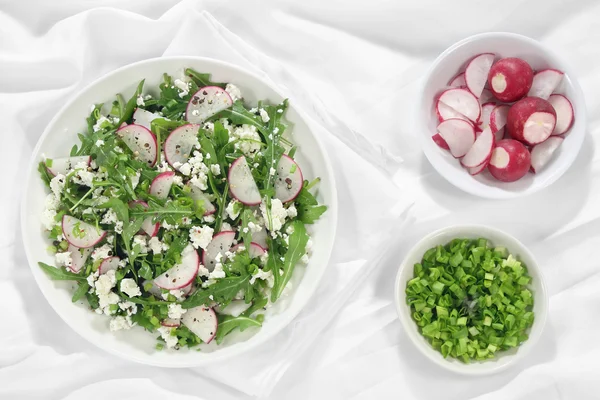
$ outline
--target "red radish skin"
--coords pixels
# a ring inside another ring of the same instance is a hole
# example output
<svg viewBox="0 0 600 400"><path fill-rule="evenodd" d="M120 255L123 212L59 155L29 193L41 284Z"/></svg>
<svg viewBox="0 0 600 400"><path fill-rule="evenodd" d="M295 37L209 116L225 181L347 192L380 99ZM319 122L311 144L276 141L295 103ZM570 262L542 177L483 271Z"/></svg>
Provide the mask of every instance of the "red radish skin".
<svg viewBox="0 0 600 400"><path fill-rule="evenodd" d="M183 164L188 161L189 157L193 150L195 145L198 145L198 132L200 128L200 125L194 124L187 124L173 130L165 140L164 147L165 159L174 169L177 162Z"/></svg>
<svg viewBox="0 0 600 400"><path fill-rule="evenodd" d="M504 102L512 102L520 99L526 95L532 86L533 78L533 71L530 65L522 59L510 57L512 58L504 58L495 63L490 70L488 77L489 88L497 99Z"/></svg>
<svg viewBox="0 0 600 400"><path fill-rule="evenodd" d="M114 257L109 257L104 259L101 263L98 269L98 270L100 274L104 274L111 270L117 270L120 259L119 257L113 256Z"/></svg>
<svg viewBox="0 0 600 400"><path fill-rule="evenodd" d="M68 245L67 251L71 253L72 264L68 267L73 273L78 273L84 265L87 259L93 250L90 248L85 248L81 249L71 244Z"/></svg>
<svg viewBox="0 0 600 400"><path fill-rule="evenodd" d="M552 158L553 155L562 143L564 139L558 136L552 136L545 141L533 147L531 151L531 168L532 172L537 173L543 169L548 163Z"/></svg>
<svg viewBox="0 0 600 400"><path fill-rule="evenodd" d="M511 106L508 113L506 126L508 133L512 138L523 142L529 145L534 145L544 141L553 133L556 123L556 113L553 106L547 101L537 97L526 97Z"/></svg>
<svg viewBox="0 0 600 400"><path fill-rule="evenodd" d="M479 174L485 170L489 163L491 157L487 159L481 164L482 165L472 168L467 168L467 170L471 176L474 176Z"/></svg>
<svg viewBox="0 0 600 400"><path fill-rule="evenodd" d="M149 193L154 196L160 199L166 199L169 193L174 179L175 173L172 171L165 171L156 176L151 183L149 189Z"/></svg>
<svg viewBox="0 0 600 400"><path fill-rule="evenodd" d="M285 203L292 201L298 196L303 186L304 181L302 172L300 167L292 158L285 154L281 157L277 166L274 183L275 193L275 197Z"/></svg>
<svg viewBox="0 0 600 400"><path fill-rule="evenodd" d="M432 136L433 141L441 148L445 150L449 150L449 147L447 143L439 133L436 133L436 134Z"/></svg>
<svg viewBox="0 0 600 400"><path fill-rule="evenodd" d="M192 283L198 272L200 261L197 251L189 244L182 252L181 262L172 267L168 270L154 279L154 284L162 289L171 290L180 289Z"/></svg>
<svg viewBox="0 0 600 400"><path fill-rule="evenodd" d="M260 204L262 201L261 195L255 181L246 159L243 155L232 163L229 169L228 175L228 179L230 186L230 191L234 198L246 205L253 206Z"/></svg>
<svg viewBox="0 0 600 400"><path fill-rule="evenodd" d="M489 72L494 62L495 54L491 53L485 53L476 56L470 61L465 70L465 80L468 90L478 98L480 97L485 86Z"/></svg>
<svg viewBox="0 0 600 400"><path fill-rule="evenodd" d="M463 157L469 150L475 141L476 136L474 127L466 121L459 119L450 119L445 121L444 121L438 125L438 131L439 133L449 146L450 152L455 158Z"/></svg>
<svg viewBox="0 0 600 400"><path fill-rule="evenodd" d="M148 129L140 125L131 124L119 128L116 132L117 136L121 139L134 154L135 157L139 157L139 160L145 162L151 167L155 165L157 158L157 150L158 146L156 136Z"/></svg>
<svg viewBox="0 0 600 400"><path fill-rule="evenodd" d="M107 232L94 226L84 222L74 217L65 214L62 219L62 232L68 242L74 246L80 248L89 248L94 246L102 240L106 236Z"/></svg>
<svg viewBox="0 0 600 400"><path fill-rule="evenodd" d="M459 88L466 87L465 74L464 72L459 74L450 81L448 85L450 87L454 87Z"/></svg>
<svg viewBox="0 0 600 400"><path fill-rule="evenodd" d="M558 70L554 69L548 69L537 72L533 78L532 85L528 93L528 96L533 97L539 97L546 100L554 91L559 85L564 77L564 73Z"/></svg>
<svg viewBox="0 0 600 400"><path fill-rule="evenodd" d="M572 126L574 122L574 112L572 104L564 95L558 94L553 94L548 98L548 102L552 105L556 112L556 125L552 135L561 135L569 131Z"/></svg>
<svg viewBox="0 0 600 400"><path fill-rule="evenodd" d="M449 119L463 119L470 122L470 120L466 117L444 103L439 100L436 105L436 113L438 117L439 123Z"/></svg>
<svg viewBox="0 0 600 400"><path fill-rule="evenodd" d="M478 121L481 114L481 107L477 98L469 90L462 88L452 88L444 91L439 97L439 101L451 108L458 113L465 116L470 120L474 122Z"/></svg>
<svg viewBox="0 0 600 400"><path fill-rule="evenodd" d="M192 123L200 123L215 114L232 106L233 101L230 95L222 88L215 86L208 86L199 89L195 94L191 96L190 100L186 109L186 120Z"/></svg>
<svg viewBox="0 0 600 400"><path fill-rule="evenodd" d="M213 309L203 306L200 306L188 309L186 313L182 317L182 322L188 329L194 333L205 343L210 343L216 334L218 326L218 320L216 314Z"/></svg>
<svg viewBox="0 0 600 400"><path fill-rule="evenodd" d="M478 137L470 149L462 159L461 164L468 168L474 168L480 165L490 158L495 142L495 138L488 126Z"/></svg>
<svg viewBox="0 0 600 400"><path fill-rule="evenodd" d="M511 107L507 105L497 105L492 111L490 115L490 125L492 132L496 132L503 128L506 125L508 113Z"/></svg>
<svg viewBox="0 0 600 400"><path fill-rule="evenodd" d="M257 258L263 255L267 251L263 247L256 243L251 242L249 251L248 252L251 258ZM239 243L241 244L236 245L230 249L233 252L237 252L241 245L242 247L244 243Z"/></svg>
<svg viewBox="0 0 600 400"><path fill-rule="evenodd" d="M489 162L488 169L493 177L503 182L513 182L518 180L527 174L531 166L531 156L529 150L519 141L511 139L505 139L497 142Z"/></svg>

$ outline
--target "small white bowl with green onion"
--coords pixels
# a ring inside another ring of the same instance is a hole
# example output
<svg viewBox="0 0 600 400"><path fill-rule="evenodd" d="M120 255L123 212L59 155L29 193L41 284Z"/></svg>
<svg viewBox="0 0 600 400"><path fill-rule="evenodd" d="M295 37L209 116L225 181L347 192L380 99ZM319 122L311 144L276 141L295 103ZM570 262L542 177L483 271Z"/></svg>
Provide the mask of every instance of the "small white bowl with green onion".
<svg viewBox="0 0 600 400"><path fill-rule="evenodd" d="M405 257L399 269L395 283L395 299L398 315L407 335L423 354L438 365L454 372L469 375L483 375L501 372L524 357L540 338L547 318L548 298L542 273L532 253L518 240L505 232L485 226L470 225L447 227L429 234L418 242Z"/></svg>

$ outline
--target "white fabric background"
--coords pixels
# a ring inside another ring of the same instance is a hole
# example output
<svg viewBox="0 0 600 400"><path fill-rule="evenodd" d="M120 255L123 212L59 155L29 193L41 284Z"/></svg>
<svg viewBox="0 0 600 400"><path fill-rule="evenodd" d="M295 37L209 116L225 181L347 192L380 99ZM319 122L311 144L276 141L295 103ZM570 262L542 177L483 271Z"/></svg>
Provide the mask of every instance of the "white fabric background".
<svg viewBox="0 0 600 400"><path fill-rule="evenodd" d="M592 0L533 0L493 2L427 0L416 2L375 0L241 1L136 1L68 0L59 2L0 0L0 116L5 185L0 192L0 221L5 222L0 241L0 399L102 399L119 396L124 399L239 399L253 395L277 399L486 399L600 399L600 321L600 262L596 255L600 240L600 209L596 201L600 192L600 164L595 156L599 124L600 4ZM98 77L118 67L145 58L183 54L209 56L231 62L261 73L289 94L293 102L307 114L327 145L335 170L341 204L338 235L330 268L314 302L280 337L246 357L207 369L169 370L142 366L111 357L76 335L49 307L33 281L22 250L18 220L20 187L31 151L45 126L67 98ZM412 132L415 101L420 79L431 61L450 44L473 33L497 30L521 33L545 42L573 63L586 96L589 113L589 133L579 158L565 176L548 189L527 198L501 202L486 201L459 192L437 175L424 157ZM429 362L409 343L394 313L392 281L403 254L425 233L455 223L484 223L509 231L528 244L544 268L551 293L549 324L539 344L521 365L493 377L470 379L442 371Z"/></svg>

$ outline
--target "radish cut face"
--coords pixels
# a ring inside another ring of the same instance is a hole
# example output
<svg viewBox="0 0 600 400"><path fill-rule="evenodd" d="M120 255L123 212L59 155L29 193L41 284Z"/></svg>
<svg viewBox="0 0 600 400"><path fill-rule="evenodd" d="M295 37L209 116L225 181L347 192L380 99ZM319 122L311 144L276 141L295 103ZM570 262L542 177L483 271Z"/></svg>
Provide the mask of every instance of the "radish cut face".
<svg viewBox="0 0 600 400"><path fill-rule="evenodd" d="M116 133L131 151L142 161L146 163L150 166L154 166L157 159L157 141L155 135L148 129L140 125L131 124L122 127L117 130Z"/></svg>
<svg viewBox="0 0 600 400"><path fill-rule="evenodd" d="M163 117L148 111L140 108L136 108L135 112L133 114L133 124L139 125L144 127L149 130L151 130L151 122L155 119L159 118L163 118Z"/></svg>
<svg viewBox="0 0 600 400"><path fill-rule="evenodd" d="M260 231L256 232L252 232L252 242L257 244L260 245L263 249L267 249L267 238L268 234L264 226L262 226Z"/></svg>
<svg viewBox="0 0 600 400"><path fill-rule="evenodd" d="M55 176L59 174L66 175L70 170L75 168L75 166L81 163L84 163L89 166L91 160L90 156L75 156L73 157L66 157L62 158L52 159L51 167L47 167L48 172L52 175Z"/></svg>
<svg viewBox="0 0 600 400"><path fill-rule="evenodd" d="M186 297L187 296L193 291L194 285L193 280L191 283L187 285L180 289Z"/></svg>
<svg viewBox="0 0 600 400"><path fill-rule="evenodd" d="M90 248L79 248L71 244L68 245L67 251L71 253L71 258L72 262L69 267L72 272L77 273L81 270L87 259L94 249Z"/></svg>
<svg viewBox="0 0 600 400"><path fill-rule="evenodd" d="M228 178L231 192L234 197L245 205L257 205L261 203L261 196L245 157L241 156L232 163L229 169Z"/></svg>
<svg viewBox="0 0 600 400"><path fill-rule="evenodd" d="M174 180L175 173L172 171L167 171L161 173L155 177L151 183L149 190L150 194L158 198L163 200L167 198Z"/></svg>
<svg viewBox="0 0 600 400"><path fill-rule="evenodd" d="M191 284L198 272L200 260L197 252L190 244L182 251L182 256L181 263L174 266L154 279L154 283L160 288L170 290L179 289Z"/></svg>
<svg viewBox="0 0 600 400"><path fill-rule="evenodd" d="M487 160L479 166L472 168L467 168L467 170L471 176L473 176L477 175L485 170L485 169L488 165L489 161L489 159Z"/></svg>
<svg viewBox="0 0 600 400"><path fill-rule="evenodd" d="M546 112L536 112L531 115L524 124L523 131L523 138L527 143L532 144L540 143L546 140L552 133L555 127L556 119L554 115Z"/></svg>
<svg viewBox="0 0 600 400"><path fill-rule="evenodd" d="M548 102L552 105L555 110L556 114L556 125L551 135L560 135L566 133L571 127L574 121L574 111L571 102L564 96L560 94L554 94L549 97Z"/></svg>
<svg viewBox="0 0 600 400"><path fill-rule="evenodd" d="M212 241L209 244L206 249L203 253L202 260L203 265L210 271L214 270L216 263L216 258L219 253L224 257L225 256L225 252L230 250L232 245L235 238L235 231L222 231L213 237Z"/></svg>
<svg viewBox="0 0 600 400"><path fill-rule="evenodd" d="M478 99L469 90L462 88L455 88L444 91L438 100L453 109L457 112L465 116L470 120L474 122L478 121L481 113L481 108Z"/></svg>
<svg viewBox="0 0 600 400"><path fill-rule="evenodd" d="M505 105L497 105L492 111L490 115L490 125L492 132L496 132L502 129L506 125L508 113L511 106Z"/></svg>
<svg viewBox="0 0 600 400"><path fill-rule="evenodd" d="M433 141L441 148L445 150L449 150L449 146L448 145L441 135L438 133L436 133L436 134L432 136Z"/></svg>
<svg viewBox="0 0 600 400"><path fill-rule="evenodd" d="M444 103L439 100L436 105L436 114L437 112L439 123L449 119L463 119L469 122L469 119Z"/></svg>
<svg viewBox="0 0 600 400"><path fill-rule="evenodd" d="M194 333L205 343L210 343L216 334L218 325L218 322L216 314L213 309L203 306L200 306L188 309L186 313L182 317L182 322L188 329Z"/></svg>
<svg viewBox="0 0 600 400"><path fill-rule="evenodd" d="M495 54L491 53L484 53L475 57L470 61L465 70L465 80L467 87L472 94L479 98L487 81L488 75L494 61Z"/></svg>
<svg viewBox="0 0 600 400"><path fill-rule="evenodd" d="M534 145L543 142L551 135L554 130L556 122L556 113L552 105L547 101L537 97L526 97L511 106L507 116L507 129L510 136L515 139L524 142L529 145Z"/></svg>
<svg viewBox="0 0 600 400"><path fill-rule="evenodd" d="M519 141L511 139L505 139L496 143L496 146L493 151L489 162L488 169L493 177L503 182L513 182L523 177L529 171L531 164L531 155L527 148Z"/></svg>
<svg viewBox="0 0 600 400"><path fill-rule="evenodd" d="M495 137L492 133L489 127L488 127L482 131L482 132L476 140L473 145L462 159L461 164L468 168L473 168L482 164L490 158L495 141Z"/></svg>
<svg viewBox="0 0 600 400"><path fill-rule="evenodd" d="M216 210L215 206L211 202L207 195L194 185L189 185L191 190L190 193L191 198L195 201L203 201L203 207L205 211L203 216L214 214Z"/></svg>
<svg viewBox="0 0 600 400"><path fill-rule="evenodd" d="M528 93L528 96L533 97L538 97L547 100L561 82L564 76L563 72L553 69L546 69L535 74L532 85Z"/></svg>
<svg viewBox="0 0 600 400"><path fill-rule="evenodd" d="M459 74L450 81L448 85L450 87L454 87L459 88L466 87L465 74L464 72Z"/></svg>
<svg viewBox="0 0 600 400"><path fill-rule="evenodd" d="M544 142L534 146L531 151L531 170L536 173L543 169L552 158L553 155L558 148L562 143L564 139L561 137L556 137L554 136L549 138Z"/></svg>
<svg viewBox="0 0 600 400"><path fill-rule="evenodd" d="M483 105L489 102L491 102L495 101L494 95L493 94L490 90L484 89L483 89L479 99L480 104Z"/></svg>
<svg viewBox="0 0 600 400"><path fill-rule="evenodd" d="M215 86L208 86L200 89L191 97L186 110L186 120L191 123L198 124L221 111L226 109L232 106L233 102L229 94L222 88Z"/></svg>
<svg viewBox="0 0 600 400"><path fill-rule="evenodd" d="M177 162L182 164L187 162L192 151L195 145L198 145L198 133L200 126L196 124L188 124L177 128L171 132L165 141L164 147L165 157L168 163L173 167Z"/></svg>
<svg viewBox="0 0 600 400"><path fill-rule="evenodd" d="M68 242L74 246L80 248L87 248L92 247L103 239L106 235L105 231L69 215L64 215L62 219L62 232Z"/></svg>
<svg viewBox="0 0 600 400"><path fill-rule="evenodd" d="M504 169L507 167L510 160L510 157L508 153L504 148L500 147L498 147L493 153L490 162L493 166L500 169Z"/></svg>
<svg viewBox="0 0 600 400"><path fill-rule="evenodd" d="M294 200L299 194L303 186L303 176L300 168L296 162L290 157L284 154L280 159L276 172L274 184L275 190L275 197L285 203Z"/></svg>
<svg viewBox="0 0 600 400"><path fill-rule="evenodd" d="M456 158L463 157L469 150L475 141L475 131L473 126L466 121L458 119L450 119L439 124L437 129L439 133L448 145L451 153Z"/></svg>
<svg viewBox="0 0 600 400"><path fill-rule="evenodd" d="M249 256L252 258L257 258L263 255L266 251L263 247L256 243L252 242L249 249L248 250ZM232 247L231 251L238 251L238 249L243 245L242 243Z"/></svg>
<svg viewBox="0 0 600 400"><path fill-rule="evenodd" d="M496 106L496 104L494 103L486 103L482 105L482 110L481 117L479 123L479 127L482 131L486 129L490 124L490 119L492 112Z"/></svg>
<svg viewBox="0 0 600 400"><path fill-rule="evenodd" d="M104 259L101 263L98 270L100 274L104 274L109 271L112 270L117 270L120 259L119 257L113 256L114 257L109 257Z"/></svg>

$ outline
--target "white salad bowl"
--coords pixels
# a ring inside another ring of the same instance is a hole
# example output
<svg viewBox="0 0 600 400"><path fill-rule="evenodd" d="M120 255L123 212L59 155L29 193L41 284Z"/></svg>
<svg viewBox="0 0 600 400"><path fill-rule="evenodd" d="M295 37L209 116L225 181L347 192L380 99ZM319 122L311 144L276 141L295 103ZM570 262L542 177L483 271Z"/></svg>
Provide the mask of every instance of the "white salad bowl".
<svg viewBox="0 0 600 400"><path fill-rule="evenodd" d="M546 324L548 305L548 296L542 272L533 255L522 243L512 236L500 230L480 225L468 225L464 226L453 226L441 229L426 236L422 239L409 251L399 268L395 283L395 300L397 313L407 335L418 349L428 358L436 364L453 372L469 375L485 375L499 372L507 368L523 358L538 341ZM441 353L433 348L419 331L418 326L412 318L410 306L406 302L406 283L414 277L414 265L421 262L423 256L426 251L438 245L444 245L456 238L466 238L470 239L485 238L489 240L493 246L499 246L506 247L511 254L526 265L529 274L532 278L531 286L534 297L534 308L535 320L529 332L529 339L516 348L506 351L498 352L495 358L484 361L473 361L467 364L450 357L444 359Z"/></svg>
<svg viewBox="0 0 600 400"><path fill-rule="evenodd" d="M510 33L482 33L464 39L454 44L438 56L424 78L416 124L417 132L426 156L435 169L451 184L471 194L490 199L507 199L534 193L550 185L562 176L575 160L583 143L586 129L586 108L584 96L570 65L546 46L535 40L521 35ZM447 86L451 79L464 70L467 63L476 55L490 52L501 58L508 57L518 57L528 62L534 70L553 68L564 72L564 79L556 92L563 94L572 102L575 114L574 123L552 160L538 174L529 173L516 182L506 183L494 179L487 171L472 177L450 153L437 146L431 137L436 133L436 128L439 123L435 110L435 102L437 97Z"/></svg>
<svg viewBox="0 0 600 400"><path fill-rule="evenodd" d="M212 74L213 80L233 83L239 87L246 101L253 104L262 99L267 99L275 104L285 99L278 91L258 77L240 68L217 60L195 57L166 57L142 61L118 69L89 85L67 103L48 125L35 147L29 168L21 210L21 222L24 245L28 261L35 279L46 299L64 321L75 331L95 345L109 352L127 359L146 364L165 367L189 367L202 366L243 353L264 343L288 325L312 297L328 265L337 225L337 194L332 169L323 146L291 102L286 115L291 132L285 134L298 146L296 157L306 179L322 178L317 197L320 203L328 206L328 210L317 223L308 227L313 243L313 252L308 265L297 265L291 281L293 289L289 296L281 299L266 311L264 324L260 329L250 328L243 332L232 332L219 347L215 342L201 346L202 351L190 350L155 350L157 334L150 333L137 326L130 330L113 332L109 330L109 318L95 313L81 302L71 303L73 283L52 280L36 265L39 261L54 265L53 257L46 251L49 242L40 223L47 191L37 171L37 165L44 155L51 157L67 157L73 144L78 143L77 133L86 131L85 119L89 114L91 104L106 102L109 106L118 92L129 98L140 80L145 79L145 93L158 94L158 87L164 72L175 75L187 67Z"/></svg>

